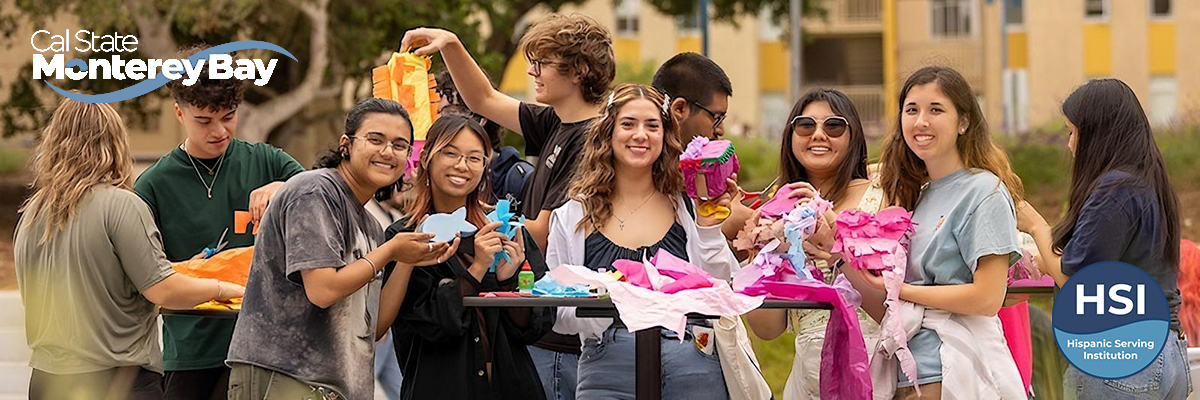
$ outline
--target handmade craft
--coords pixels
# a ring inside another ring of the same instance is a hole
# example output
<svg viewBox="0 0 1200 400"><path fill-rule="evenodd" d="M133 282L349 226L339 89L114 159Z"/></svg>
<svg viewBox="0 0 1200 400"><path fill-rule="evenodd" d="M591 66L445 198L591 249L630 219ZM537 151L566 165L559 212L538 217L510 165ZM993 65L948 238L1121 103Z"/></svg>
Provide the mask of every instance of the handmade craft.
<svg viewBox="0 0 1200 400"><path fill-rule="evenodd" d="M373 97L398 101L409 113L413 130L413 141L408 171L412 171L417 164L428 131L438 116L437 109L439 98L433 73L431 71L431 59L407 53L393 53L386 64L372 69Z"/></svg>
<svg viewBox="0 0 1200 400"><path fill-rule="evenodd" d="M253 246L225 250L217 253L210 258L190 260L172 263L172 268L177 272L191 277L216 279L245 286L247 282L250 267L253 256Z"/></svg>
<svg viewBox="0 0 1200 400"><path fill-rule="evenodd" d="M502 222L501 226L496 229L496 232L503 234L510 240L514 239L519 227L524 226L525 218L511 211L511 204L509 200L505 199L498 201L494 210L487 215L489 222ZM499 265L500 260L511 261L511 257L507 252L502 250L496 254L493 262L488 271L494 272L496 267Z"/></svg>
<svg viewBox="0 0 1200 400"><path fill-rule="evenodd" d="M466 220L467 212L465 207L461 207L451 214L432 214L427 217L418 228L418 232L435 233L434 242L443 242L452 240L458 233L469 234L476 231L476 227Z"/></svg>
<svg viewBox="0 0 1200 400"><path fill-rule="evenodd" d="M719 196L727 191L727 184L726 180L739 170L739 163L732 142L725 140L710 140L702 136L698 136L689 143L680 157L680 167L685 179L685 185L688 196L706 202ZM701 204L698 211L701 215L723 218L729 215L728 207Z"/></svg>

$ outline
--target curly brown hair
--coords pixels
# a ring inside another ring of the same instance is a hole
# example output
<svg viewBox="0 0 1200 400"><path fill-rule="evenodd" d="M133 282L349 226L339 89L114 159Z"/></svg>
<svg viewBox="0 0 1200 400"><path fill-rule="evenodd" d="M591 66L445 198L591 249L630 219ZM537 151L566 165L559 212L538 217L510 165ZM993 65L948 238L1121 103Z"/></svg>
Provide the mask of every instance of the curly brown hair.
<svg viewBox="0 0 1200 400"><path fill-rule="evenodd" d="M616 175L614 163L612 140L619 112L624 105L634 100L644 99L660 106L666 101L665 96L649 86L634 84L624 84L615 88L602 117L594 121L586 134L581 155L568 190L568 196L582 203L585 216L575 228L581 231L588 227L600 229L612 214L612 199L614 195ZM670 112L663 112L662 117L663 143L661 153L652 166L652 176L656 189L669 197L679 196L685 189L683 176L678 166L680 156L683 151L683 143L678 123Z"/></svg>
<svg viewBox="0 0 1200 400"><path fill-rule="evenodd" d="M583 100L595 105L601 101L615 77L615 60L612 37L608 30L593 19L580 14L552 14L546 18L532 26L521 39L520 47L528 61L541 60L550 57L560 58L561 64L554 64L559 72L568 75L577 74L580 79Z"/></svg>
<svg viewBox="0 0 1200 400"><path fill-rule="evenodd" d="M207 60L201 69L200 78L189 87L182 84L182 79L171 80L166 85L176 103L189 105L206 110L236 109L243 99L245 90L243 80L235 78L223 79L210 79L209 74L209 66ZM178 52L175 58L182 60L211 47L204 44L198 44L182 47ZM236 63L237 57L235 53L230 53Z"/></svg>

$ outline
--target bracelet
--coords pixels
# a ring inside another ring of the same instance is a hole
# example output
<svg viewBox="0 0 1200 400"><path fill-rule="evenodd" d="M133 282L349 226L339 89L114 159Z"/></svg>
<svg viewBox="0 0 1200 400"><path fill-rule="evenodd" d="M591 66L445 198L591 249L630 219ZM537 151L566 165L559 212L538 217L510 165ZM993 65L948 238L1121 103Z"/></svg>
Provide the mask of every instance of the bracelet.
<svg viewBox="0 0 1200 400"><path fill-rule="evenodd" d="M216 283L218 290L217 296L213 298L216 300L220 300L223 294L223 288L221 285L221 281L217 280L216 279Z"/></svg>
<svg viewBox="0 0 1200 400"><path fill-rule="evenodd" d="M359 259L366 261L370 266L371 267L374 274L378 274L379 272L374 262L370 260L370 259L366 257L363 257Z"/></svg>

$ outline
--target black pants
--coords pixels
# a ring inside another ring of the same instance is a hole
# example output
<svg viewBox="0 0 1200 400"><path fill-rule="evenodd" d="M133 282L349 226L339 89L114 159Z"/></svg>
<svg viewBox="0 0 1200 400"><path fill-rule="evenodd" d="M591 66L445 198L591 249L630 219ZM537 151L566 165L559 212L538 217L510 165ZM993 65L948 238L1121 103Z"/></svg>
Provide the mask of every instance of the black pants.
<svg viewBox="0 0 1200 400"><path fill-rule="evenodd" d="M167 371L162 381L166 400L226 400L229 384L229 374L230 370L227 366L207 369L176 371Z"/></svg>
<svg viewBox="0 0 1200 400"><path fill-rule="evenodd" d="M138 400L163 400L163 393L161 375L137 366L132 366L79 374L53 374L34 369L29 384L29 399L34 400L90 400L94 399L117 400L123 399Z"/></svg>

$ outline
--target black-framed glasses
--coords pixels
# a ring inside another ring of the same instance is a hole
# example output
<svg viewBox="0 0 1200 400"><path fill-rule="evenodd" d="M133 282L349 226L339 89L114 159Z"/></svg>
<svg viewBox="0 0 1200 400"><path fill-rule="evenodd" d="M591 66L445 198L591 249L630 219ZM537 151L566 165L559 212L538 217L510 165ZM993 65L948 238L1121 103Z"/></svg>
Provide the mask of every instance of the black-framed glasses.
<svg viewBox="0 0 1200 400"><path fill-rule="evenodd" d="M362 137L368 144L370 148L382 153L389 148L398 154L407 154L411 149L411 143L405 139L400 139L390 142L389 142L380 134L372 132L363 137ZM359 138L352 134L347 134L348 138L352 140Z"/></svg>
<svg viewBox="0 0 1200 400"><path fill-rule="evenodd" d="M546 60L532 60L531 63L533 67L534 76L540 76L542 72L542 65L566 65L566 63Z"/></svg>
<svg viewBox="0 0 1200 400"><path fill-rule="evenodd" d="M688 103L704 111L710 115L714 121L711 127L714 129L721 125L726 117L727 117L727 113L717 113L709 109L697 102L693 100L684 98L688 101Z"/></svg>
<svg viewBox="0 0 1200 400"><path fill-rule="evenodd" d="M819 124L824 132L828 137L840 137L846 132L849 125L846 118L839 116L830 116L819 120L811 116L800 115L792 119L791 125L795 133L801 136L810 136L814 134Z"/></svg>

